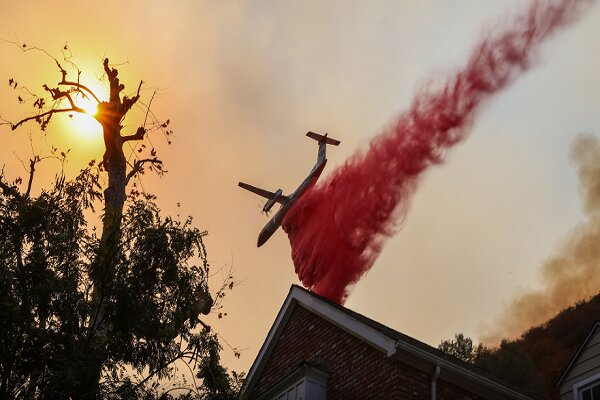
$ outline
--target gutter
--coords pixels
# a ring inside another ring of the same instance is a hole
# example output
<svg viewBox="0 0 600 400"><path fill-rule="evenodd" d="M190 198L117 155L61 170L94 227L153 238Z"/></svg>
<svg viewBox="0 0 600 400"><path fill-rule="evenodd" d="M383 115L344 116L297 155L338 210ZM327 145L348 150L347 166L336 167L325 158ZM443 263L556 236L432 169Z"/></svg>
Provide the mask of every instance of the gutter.
<svg viewBox="0 0 600 400"><path fill-rule="evenodd" d="M452 380L459 376L464 383L460 385L463 388L485 398L492 400L532 400L532 398L476 372L470 370L464 367L447 360L443 359L428 351L401 340L397 340L395 344L395 352L389 356L392 359L415 367L429 374L433 366L445 368L445 373L446 379ZM435 371L431 383L434 382ZM435 381L437 384L437 377Z"/></svg>
<svg viewBox="0 0 600 400"><path fill-rule="evenodd" d="M437 380L440 374L441 370L440 366L436 365L434 374L433 374L431 382L431 400L436 400L437 394Z"/></svg>

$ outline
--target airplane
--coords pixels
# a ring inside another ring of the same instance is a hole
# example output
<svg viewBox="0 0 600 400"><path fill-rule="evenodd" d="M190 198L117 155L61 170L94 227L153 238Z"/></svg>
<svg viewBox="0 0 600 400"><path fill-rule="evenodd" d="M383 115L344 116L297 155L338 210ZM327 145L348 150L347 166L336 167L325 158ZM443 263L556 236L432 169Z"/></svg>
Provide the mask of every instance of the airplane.
<svg viewBox="0 0 600 400"><path fill-rule="evenodd" d="M276 202L282 205L277 212L264 227L258 236L257 247L261 247L275 232L280 226L285 216L292 206L300 197L304 193L310 188L315 185L323 170L327 162L326 153L326 145L338 146L341 142L337 140L327 137L327 133L323 135L310 131L305 135L317 141L319 145L318 150L318 155L316 163L306 178L294 192L288 196L284 195L281 188L273 192L258 188L243 182L239 182L238 186L268 199L263 207L263 212L268 213Z"/></svg>

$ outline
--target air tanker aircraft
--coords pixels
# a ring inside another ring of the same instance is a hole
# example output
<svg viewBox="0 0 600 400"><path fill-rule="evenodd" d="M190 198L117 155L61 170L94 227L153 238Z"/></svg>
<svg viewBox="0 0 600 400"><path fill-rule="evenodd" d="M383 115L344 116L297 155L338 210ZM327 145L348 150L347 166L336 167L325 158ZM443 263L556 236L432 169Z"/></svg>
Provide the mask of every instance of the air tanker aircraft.
<svg viewBox="0 0 600 400"><path fill-rule="evenodd" d="M257 247L262 246L275 232L279 227L283 219L289 210L296 201L305 191L315 185L327 162L326 155L326 144L338 146L340 141L327 137L327 132L324 136L313 132L307 132L307 136L317 141L319 145L317 161L309 174L296 190L288 196L282 194L282 189L278 189L274 193L239 181L238 186L243 188L268 199L262 210L266 213L272 208L275 203L280 203L281 207L261 231L258 237Z"/></svg>

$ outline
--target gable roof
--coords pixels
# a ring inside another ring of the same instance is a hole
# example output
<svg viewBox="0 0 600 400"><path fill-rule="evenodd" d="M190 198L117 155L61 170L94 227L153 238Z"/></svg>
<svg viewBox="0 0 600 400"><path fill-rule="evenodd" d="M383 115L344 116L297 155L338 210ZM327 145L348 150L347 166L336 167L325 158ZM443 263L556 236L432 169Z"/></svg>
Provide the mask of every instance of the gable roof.
<svg viewBox="0 0 600 400"><path fill-rule="evenodd" d="M555 385L560 386L568 374L571 368L579 357L587 345L587 344L596 331L596 330L600 328L600 322L598 320L594 322L592 327L586 337L582 342L577 350L571 358L569 362L561 374Z"/></svg>
<svg viewBox="0 0 600 400"><path fill-rule="evenodd" d="M245 383L240 393L240 397L250 394L260 378L262 372L281 334L295 307L300 306L369 344L383 352L393 360L405 363L426 371L433 371L436 367L440 367L442 379L460 384L466 389L490 399L507 399L530 400L531 398L487 375L473 366L415 339L388 327L305 289L293 284L249 372Z"/></svg>

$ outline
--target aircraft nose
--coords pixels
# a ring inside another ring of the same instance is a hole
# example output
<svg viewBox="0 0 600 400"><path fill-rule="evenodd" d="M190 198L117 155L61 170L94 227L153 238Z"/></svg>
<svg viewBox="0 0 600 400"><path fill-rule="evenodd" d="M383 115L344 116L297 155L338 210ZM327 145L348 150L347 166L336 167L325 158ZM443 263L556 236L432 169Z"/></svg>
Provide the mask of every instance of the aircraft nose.
<svg viewBox="0 0 600 400"><path fill-rule="evenodd" d="M267 239L267 235L266 235L264 230L262 230L258 236L257 247L261 247L266 241Z"/></svg>

